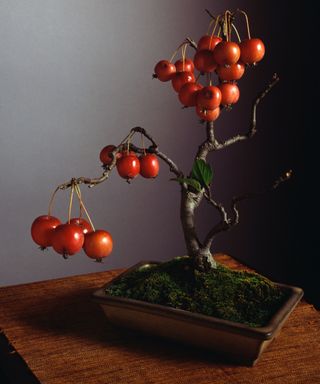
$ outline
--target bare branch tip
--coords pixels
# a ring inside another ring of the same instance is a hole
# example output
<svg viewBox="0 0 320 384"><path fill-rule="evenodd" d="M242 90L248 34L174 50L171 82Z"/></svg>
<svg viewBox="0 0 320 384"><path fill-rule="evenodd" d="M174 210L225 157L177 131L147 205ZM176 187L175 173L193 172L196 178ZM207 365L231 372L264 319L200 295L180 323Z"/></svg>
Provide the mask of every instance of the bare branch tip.
<svg viewBox="0 0 320 384"><path fill-rule="evenodd" d="M190 46L191 47L195 49L197 49L197 44L192 38L188 37L187 36L185 40Z"/></svg>
<svg viewBox="0 0 320 384"><path fill-rule="evenodd" d="M287 180L290 179L293 175L293 171L291 168L290 170L286 171L285 175L284 175Z"/></svg>
<svg viewBox="0 0 320 384"><path fill-rule="evenodd" d="M274 183L272 188L274 189L278 188L278 186L284 182L285 182L292 178L293 174L293 170L291 169L289 170L288 170L279 177Z"/></svg>
<svg viewBox="0 0 320 384"><path fill-rule="evenodd" d="M274 73L272 79L274 82L277 82L281 79L280 78L277 73Z"/></svg>
<svg viewBox="0 0 320 384"><path fill-rule="evenodd" d="M205 9L205 11L211 18L215 20L216 19L216 15L215 17L208 9Z"/></svg>

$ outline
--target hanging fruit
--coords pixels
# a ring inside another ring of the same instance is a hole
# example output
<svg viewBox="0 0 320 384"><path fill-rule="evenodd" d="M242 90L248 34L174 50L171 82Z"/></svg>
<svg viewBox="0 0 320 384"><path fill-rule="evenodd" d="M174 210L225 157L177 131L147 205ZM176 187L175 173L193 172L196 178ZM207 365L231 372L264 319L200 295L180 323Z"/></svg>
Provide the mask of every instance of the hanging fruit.
<svg viewBox="0 0 320 384"><path fill-rule="evenodd" d="M200 37L197 44L189 38L183 41L174 52L169 61L162 60L155 66L155 76L164 81L171 80L173 88L178 94L178 98L184 107L196 107L195 112L203 121L215 121L220 115L221 107L229 107L239 100L240 93L239 86L235 82L241 79L245 72L245 66L255 65L264 58L265 50L263 42L257 38L251 38L248 15L240 9L233 13L227 10L224 14L213 17L208 26L207 33ZM239 19L238 15L244 15L246 24L247 35L242 41L235 23ZM193 60L186 57L186 50L189 45L196 49ZM171 62L181 49L181 57L172 64ZM199 71L198 75L194 74L194 70ZM233 41L235 36L238 41ZM164 76L161 71L165 72Z"/></svg>

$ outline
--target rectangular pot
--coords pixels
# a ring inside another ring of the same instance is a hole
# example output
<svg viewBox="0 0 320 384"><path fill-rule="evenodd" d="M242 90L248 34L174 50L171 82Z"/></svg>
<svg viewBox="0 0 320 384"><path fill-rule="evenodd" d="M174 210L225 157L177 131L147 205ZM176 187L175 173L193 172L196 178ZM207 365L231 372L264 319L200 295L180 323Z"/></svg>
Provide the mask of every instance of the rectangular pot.
<svg viewBox="0 0 320 384"><path fill-rule="evenodd" d="M115 325L174 340L199 347L208 349L226 357L230 361L245 365L251 366L255 364L264 350L277 335L288 317L303 296L303 289L283 284L276 284L288 293L288 299L274 315L266 326L254 328L243 324L165 306L124 298L107 295L105 289L123 276L138 268L146 268L159 262L149 262L138 263L93 293L93 300L100 304L108 320Z"/></svg>

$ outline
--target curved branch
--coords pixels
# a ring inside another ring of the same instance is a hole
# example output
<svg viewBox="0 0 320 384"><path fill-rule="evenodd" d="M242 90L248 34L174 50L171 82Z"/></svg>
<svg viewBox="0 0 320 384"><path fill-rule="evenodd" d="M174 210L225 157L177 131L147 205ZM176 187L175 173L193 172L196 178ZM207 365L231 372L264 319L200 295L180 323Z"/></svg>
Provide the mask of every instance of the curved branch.
<svg viewBox="0 0 320 384"><path fill-rule="evenodd" d="M184 177L184 175L183 173L173 161L166 155L162 152L155 148L153 151L156 155L166 163L168 164L169 168L169 170L177 176L180 177Z"/></svg>
<svg viewBox="0 0 320 384"><path fill-rule="evenodd" d="M103 182L108 179L111 172L116 165L117 157L117 153L121 152L127 148L128 146L138 153L144 153L145 151L156 154L160 158L166 163L168 164L170 171L179 177L183 177L183 173L178 167L167 155L162 152L158 150L158 146L151 135L142 127L133 127L129 133L121 142L110 154L112 160L111 164L105 166L105 170L100 177L95 178L91 178L83 177L73 178L69 181L56 187L63 190L71 187L73 183L80 184L87 184L90 188ZM139 133L146 137L151 143L150 147L146 149L140 148L134 145L130 142L133 137L136 133Z"/></svg>
<svg viewBox="0 0 320 384"><path fill-rule="evenodd" d="M130 130L129 137L128 139L131 139L134 135L136 133L140 133L144 136L151 142L153 147L155 148L159 147L158 146L151 135L143 128L138 126L136 127L135 127Z"/></svg>
<svg viewBox="0 0 320 384"><path fill-rule="evenodd" d="M206 160L207 155L212 151L224 148L237 142L248 139L254 136L257 131L256 126L256 111L257 107L261 101L279 81L279 78L275 73L273 77L266 87L256 98L253 103L252 110L252 121L251 126L247 134L243 135L238 135L228 140L223 143L219 143L215 137L214 128L214 122L207 122L206 127L206 140L199 146L196 158ZM231 205L232 210L234 213L234 219L228 218L228 215L223 205L216 202L211 196L210 189L208 188L203 195L207 199L208 203L217 209L222 219L218 223L214 225L205 238L202 248L202 250L209 255L212 242L214 238L218 233L229 230L235 225L239 223L239 212L236 205L242 200L246 198L254 197L258 194L247 194L233 199ZM279 180L273 185L277 187Z"/></svg>
<svg viewBox="0 0 320 384"><path fill-rule="evenodd" d="M145 148L138 147L132 144L130 144L130 149L131 149L135 152L140 154L144 154L146 152L155 154L161 159L169 166L169 170L173 173L178 177L183 177L184 175L183 173L178 167L167 155L160 151L159 151L157 147L151 146L147 148L143 149Z"/></svg>
<svg viewBox="0 0 320 384"><path fill-rule="evenodd" d="M219 203L212 199L211 194L209 189L204 195L208 203L218 210L219 213L221 217L221 221L226 222L224 223L229 223L229 219L226 211L224 207L221 203Z"/></svg>
<svg viewBox="0 0 320 384"><path fill-rule="evenodd" d="M242 201L245 200L262 196L278 188L283 182L287 181L291 178L293 174L293 170L288 170L290 171L287 171L282 175L274 182L272 186L262 191L258 192L247 193L239 196L235 197L232 199L231 208L234 213L234 217L232 221L232 225L237 225L239 222L240 217L239 212L237 205Z"/></svg>
<svg viewBox="0 0 320 384"><path fill-rule="evenodd" d="M192 38L188 37L185 38L187 39L185 39L188 44L189 42L189 46L195 49L196 51L197 49L197 44Z"/></svg>
<svg viewBox="0 0 320 384"><path fill-rule="evenodd" d="M206 160L206 158L209 153L210 152L219 148L220 143L216 140L214 132L214 121L210 121L206 123L206 139L199 147L196 155L196 159L201 159Z"/></svg>
<svg viewBox="0 0 320 384"><path fill-rule="evenodd" d="M259 197L278 188L280 184L290 179L293 173L291 169L282 175L274 182L272 186L264 190L259 192L249 193L244 194L233 198L231 204L231 208L234 213L233 219L228 219L227 215L223 215L222 219L219 223L212 227L212 228L208 233L204 241L204 249L210 249L213 240L216 235L221 232L226 231L230 229L236 225L239 224L240 216L238 208L238 205L241 201L252 198Z"/></svg>
<svg viewBox="0 0 320 384"><path fill-rule="evenodd" d="M205 12L214 20L218 19L217 18L217 17L212 14L208 9L205 9Z"/></svg>
<svg viewBox="0 0 320 384"><path fill-rule="evenodd" d="M257 117L256 119L257 111L257 107L259 104L264 98L278 82L280 80L277 74L275 73L272 78L271 80L262 92L257 96L252 105L252 116L251 125L249 130L246 134L242 135L237 135L227 140L222 143L217 143L215 149L222 149L227 147L235 143L248 139L252 138L257 132L257 127L256 129L257 121Z"/></svg>

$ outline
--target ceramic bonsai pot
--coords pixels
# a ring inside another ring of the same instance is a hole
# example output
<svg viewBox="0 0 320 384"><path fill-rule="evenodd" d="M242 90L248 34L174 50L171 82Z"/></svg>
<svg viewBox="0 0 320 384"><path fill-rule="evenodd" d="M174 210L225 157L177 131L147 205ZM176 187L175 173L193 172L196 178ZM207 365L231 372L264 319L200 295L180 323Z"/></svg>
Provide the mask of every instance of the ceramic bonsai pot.
<svg viewBox="0 0 320 384"><path fill-rule="evenodd" d="M136 300L106 295L105 289L126 274L139 268L147 268L151 265L160 264L156 262L140 262L129 269L93 293L93 300L100 304L108 320L115 325L174 340L198 347L205 348L225 357L229 360L243 365L252 366L257 362L261 354L277 335L288 317L303 296L303 289L283 284L276 284L288 293L287 299L266 325L262 327L253 328L243 324L169 307Z"/></svg>

